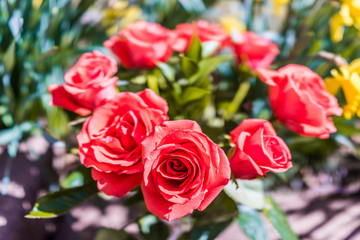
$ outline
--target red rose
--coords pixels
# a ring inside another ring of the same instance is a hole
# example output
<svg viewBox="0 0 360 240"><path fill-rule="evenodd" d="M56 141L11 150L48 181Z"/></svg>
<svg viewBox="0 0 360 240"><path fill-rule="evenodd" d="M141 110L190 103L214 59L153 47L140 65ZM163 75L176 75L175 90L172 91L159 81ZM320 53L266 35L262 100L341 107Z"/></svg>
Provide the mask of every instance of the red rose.
<svg viewBox="0 0 360 240"><path fill-rule="evenodd" d="M187 48L195 32L196 33L201 42L212 41L219 42L221 46L228 45L229 37L220 25L213 25L204 20L200 20L193 24L191 23L180 24L176 26L176 30L175 31L177 35L177 39L175 41L173 45L173 49L179 52L184 52Z"/></svg>
<svg viewBox="0 0 360 240"><path fill-rule="evenodd" d="M319 138L328 138L330 133L336 132L336 129L330 116L331 115L341 116L342 110L338 104L337 99L326 91L324 82L322 78L305 66L297 65L289 65L276 71L264 69L258 69L259 78L269 85L269 101L277 118L287 126L291 130L299 134L306 136L315 136Z"/></svg>
<svg viewBox="0 0 360 240"><path fill-rule="evenodd" d="M278 173L284 172L288 169L292 167L290 151L284 141L279 137L277 135L270 122L260 119L248 119L243 121L240 125L231 132L231 142L236 144L235 151L230 161L231 168L236 177L240 179L252 179L258 176L265 176L267 171L272 171Z"/></svg>
<svg viewBox="0 0 360 240"><path fill-rule="evenodd" d="M98 51L94 51L93 53L84 53L77 62L65 75L65 84L61 85L49 85L48 89L52 95L52 100L50 104L64 108L84 116L90 114L92 110L106 99L113 97L116 93L116 86L117 77L112 77L117 71L117 64L115 60Z"/></svg>
<svg viewBox="0 0 360 240"><path fill-rule="evenodd" d="M252 69L256 69L260 67L264 68L268 68L274 60L275 58L280 52L276 44L272 43L271 41L260 36L252 32L249 31L239 35L239 39L238 39L232 43L233 48L235 52L239 63L243 63L247 65Z"/></svg>
<svg viewBox="0 0 360 240"><path fill-rule="evenodd" d="M139 93L121 92L114 96L111 100L96 108L91 116L86 120L81 131L77 137L79 145L79 154L81 163L87 167L92 167L92 175L95 180L98 180L98 188L106 194L121 197L136 186L140 184L142 177L143 167L141 159L141 143L146 136L153 130L155 126L168 119L167 115L168 107L166 101L149 89L147 89Z"/></svg>
<svg viewBox="0 0 360 240"><path fill-rule="evenodd" d="M230 177L230 169L228 160L225 154L220 147L203 134L200 127L196 122L188 120L177 120L164 122L155 128L153 132L142 142L143 150L142 154L144 166L144 178L141 186L147 208L154 214L160 218L170 221L181 217L193 212L194 209L203 210L210 204L221 191L228 182Z"/></svg>
<svg viewBox="0 0 360 240"><path fill-rule="evenodd" d="M140 68L155 67L157 61L165 62L171 57L172 51L170 44L174 36L172 32L158 24L145 22L146 21L138 21L127 26L126 29L119 31L118 36L115 36L104 42L104 46L110 49L119 59L122 64L127 68Z"/></svg>

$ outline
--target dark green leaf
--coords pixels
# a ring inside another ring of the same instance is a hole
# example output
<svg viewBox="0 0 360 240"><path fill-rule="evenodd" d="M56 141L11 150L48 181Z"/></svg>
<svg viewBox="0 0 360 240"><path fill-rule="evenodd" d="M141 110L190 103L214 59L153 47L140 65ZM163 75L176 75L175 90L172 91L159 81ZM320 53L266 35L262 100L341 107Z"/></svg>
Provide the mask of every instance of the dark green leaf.
<svg viewBox="0 0 360 240"><path fill-rule="evenodd" d="M180 239L183 240L192 240L205 239L209 240L214 239L224 230L230 225L234 218L238 216L238 212L237 207L233 200L222 192L217 197L205 210L201 212L197 211L193 213L194 225L190 232L183 234Z"/></svg>
<svg viewBox="0 0 360 240"><path fill-rule="evenodd" d="M94 239L95 240L135 240L137 239L123 230L118 230L106 228L101 228L97 233Z"/></svg>
<svg viewBox="0 0 360 240"><path fill-rule="evenodd" d="M266 230L264 224L261 219L259 213L255 210L251 208L244 205L240 205L239 207L240 215L236 220L246 235L252 240L266 240L268 239Z"/></svg>
<svg viewBox="0 0 360 240"><path fill-rule="evenodd" d="M264 215L266 216L277 231L282 239L291 240L297 240L298 238L294 233L291 228L289 224L285 215L280 208L275 202L269 194L265 198L265 206L263 210Z"/></svg>
<svg viewBox="0 0 360 240"><path fill-rule="evenodd" d="M141 189L138 186L138 189L136 188L132 191L133 195L129 196L131 197L126 198L123 204L126 206L130 206L140 203L144 204L144 200Z"/></svg>
<svg viewBox="0 0 360 240"><path fill-rule="evenodd" d="M83 186L61 190L56 192L50 193L40 198L35 204L33 208L29 214L24 217L28 218L52 218L64 214L80 204L91 197L97 194L98 190L95 182L91 182Z"/></svg>
<svg viewBox="0 0 360 240"><path fill-rule="evenodd" d="M201 60L202 50L202 46L200 40L197 35L196 25L194 24L193 23L194 31L194 35L193 35L190 43L185 52L185 56L191 59L196 62L198 62Z"/></svg>
<svg viewBox="0 0 360 240"><path fill-rule="evenodd" d="M140 219L138 223L140 227L141 232L144 239L152 240L153 239L167 239L169 235L169 229L166 224L165 224L156 217L154 215L150 214L145 216Z"/></svg>
<svg viewBox="0 0 360 240"><path fill-rule="evenodd" d="M197 63L193 60L185 56L182 56L181 59L181 68L184 75L184 76L188 78L194 74L198 71L198 67Z"/></svg>

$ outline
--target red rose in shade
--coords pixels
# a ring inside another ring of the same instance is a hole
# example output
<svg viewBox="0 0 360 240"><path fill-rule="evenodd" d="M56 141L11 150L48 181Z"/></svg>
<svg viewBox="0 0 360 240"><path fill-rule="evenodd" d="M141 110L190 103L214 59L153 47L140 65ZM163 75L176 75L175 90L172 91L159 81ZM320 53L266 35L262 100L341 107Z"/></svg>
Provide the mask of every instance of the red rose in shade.
<svg viewBox="0 0 360 240"><path fill-rule="evenodd" d="M326 91L324 82L322 78L305 66L297 65L288 65L276 71L262 69L258 69L258 73L261 80L269 86L269 100L275 114L279 121L283 122L289 129L299 134L310 137L315 136L319 138L328 138L330 133L336 132L336 128L330 116L331 115L341 116L342 110L339 106L336 98Z"/></svg>
<svg viewBox="0 0 360 240"><path fill-rule="evenodd" d="M172 32L158 24L142 21L138 21L127 26L126 29L119 31L118 36L115 36L104 42L104 46L110 49L119 59L122 64L127 68L142 68L155 67L157 61L165 62L171 57L172 51L170 44L174 36Z"/></svg>
<svg viewBox="0 0 360 240"><path fill-rule="evenodd" d="M278 173L284 172L288 169L292 167L290 151L282 139L278 137L270 122L260 119L248 119L243 121L240 125L231 132L231 142L236 145L234 153L230 160L230 166L237 179L252 179L258 176L265 176L267 171L272 171Z"/></svg>
<svg viewBox="0 0 360 240"><path fill-rule="evenodd" d="M200 127L196 122L188 120L177 120L164 122L155 128L153 132L142 142L143 150L142 154L144 166L144 178L141 186L147 208L154 214L160 218L170 221L181 217L193 212L194 209L203 210L210 204L221 191L228 182L230 177L230 169L228 160L225 154L220 147L203 134Z"/></svg>
<svg viewBox="0 0 360 240"><path fill-rule="evenodd" d="M79 145L79 154L81 163L87 167L92 167L92 176L97 182L99 190L109 195L120 197L141 183L143 168L141 157L141 143L146 136L153 130L155 126L168 119L167 115L168 107L166 101L149 89L147 89L139 93L123 92L117 94L109 101L95 109L93 115L86 120L81 131L77 137Z"/></svg>
<svg viewBox="0 0 360 240"><path fill-rule="evenodd" d="M65 75L65 84L61 85L49 85L48 89L52 95L52 100L50 104L64 108L84 116L90 114L92 110L106 99L113 97L116 93L116 86L117 77L113 77L117 70L117 64L115 60L98 51L94 51L93 53L84 53L77 62Z"/></svg>
<svg viewBox="0 0 360 240"><path fill-rule="evenodd" d="M227 34L220 25L213 25L204 20L200 20L193 24L191 23L186 23L177 25L175 30L177 37L173 45L173 49L179 52L184 52L187 48L194 34L196 33L201 42L212 41L220 42L220 46L224 46L228 44L229 40L229 36Z"/></svg>
<svg viewBox="0 0 360 240"><path fill-rule="evenodd" d="M269 40L262 37L252 32L246 32L237 36L240 38L235 41L233 41L232 45L237 57L238 62L248 65L252 69L256 69L260 67L267 68L271 65L275 58L280 52L277 45L273 43Z"/></svg>

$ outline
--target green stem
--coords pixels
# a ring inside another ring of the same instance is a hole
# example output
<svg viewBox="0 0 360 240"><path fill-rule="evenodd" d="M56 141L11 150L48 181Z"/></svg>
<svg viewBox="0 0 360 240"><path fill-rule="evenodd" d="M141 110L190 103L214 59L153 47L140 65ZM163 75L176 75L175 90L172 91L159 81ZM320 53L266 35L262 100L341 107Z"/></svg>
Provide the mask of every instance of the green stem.
<svg viewBox="0 0 360 240"><path fill-rule="evenodd" d="M234 115L244 100L250 88L250 83L248 79L240 84L238 89L233 99L229 105L227 109L227 111L225 115L225 119L228 120Z"/></svg>

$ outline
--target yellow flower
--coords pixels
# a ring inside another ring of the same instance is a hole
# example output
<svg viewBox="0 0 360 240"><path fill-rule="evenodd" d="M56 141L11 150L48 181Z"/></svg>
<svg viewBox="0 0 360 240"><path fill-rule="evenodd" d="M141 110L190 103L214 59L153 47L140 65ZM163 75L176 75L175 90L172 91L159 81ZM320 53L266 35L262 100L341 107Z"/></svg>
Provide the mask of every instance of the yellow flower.
<svg viewBox="0 0 360 240"><path fill-rule="evenodd" d="M290 0L273 0L273 9L274 7L273 11L275 15L279 15L280 16L286 14L286 7L290 2Z"/></svg>
<svg viewBox="0 0 360 240"><path fill-rule="evenodd" d="M44 0L33 0L32 4L33 8L35 8L36 9L40 7L43 1Z"/></svg>
<svg viewBox="0 0 360 240"><path fill-rule="evenodd" d="M330 29L331 37L332 41L337 42L341 41L343 37L344 34L344 30L345 26L353 26L360 30L360 0L343 0L341 6L340 11L332 16L329 23L330 23Z"/></svg>
<svg viewBox="0 0 360 240"><path fill-rule="evenodd" d="M347 104L343 108L343 114L346 119L351 119L355 114L360 118L360 59L356 59L348 65L342 66L337 70L333 69L331 72L332 78L326 78L325 82L327 89L331 94L335 95L341 88L344 94Z"/></svg>
<svg viewBox="0 0 360 240"><path fill-rule="evenodd" d="M289 0L274 0L275 4L278 5L284 5L289 3L291 1Z"/></svg>
<svg viewBox="0 0 360 240"><path fill-rule="evenodd" d="M229 34L231 34L232 31L244 32L246 31L246 27L244 23L240 21L234 16L225 16L220 18L220 22L224 30Z"/></svg>
<svg viewBox="0 0 360 240"><path fill-rule="evenodd" d="M109 35L113 35L116 34L119 30L124 28L129 24L136 21L140 18L141 14L141 10L138 6L134 5L133 6L129 6L128 1L121 0L116 2L113 6L104 10L104 13L103 24L108 27L107 31L105 32Z"/></svg>

